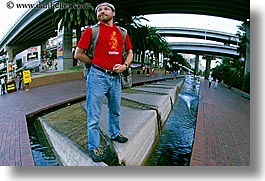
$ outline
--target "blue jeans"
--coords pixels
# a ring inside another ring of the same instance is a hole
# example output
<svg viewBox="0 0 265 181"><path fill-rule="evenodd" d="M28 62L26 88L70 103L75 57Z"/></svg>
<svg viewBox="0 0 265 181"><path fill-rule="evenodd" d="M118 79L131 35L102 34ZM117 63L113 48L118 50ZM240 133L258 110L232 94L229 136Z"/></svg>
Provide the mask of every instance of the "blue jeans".
<svg viewBox="0 0 265 181"><path fill-rule="evenodd" d="M121 87L121 80L120 76L111 76L96 69L91 67L90 71L87 76L87 80L86 84L87 88L86 97L87 115L88 133L88 148L89 150L97 148L100 146L100 138L99 127L100 115L102 107L105 95L108 101L108 127L109 133L111 138L115 138L120 132L120 124L119 126L120 118L120 114L121 92L122 94Z"/></svg>

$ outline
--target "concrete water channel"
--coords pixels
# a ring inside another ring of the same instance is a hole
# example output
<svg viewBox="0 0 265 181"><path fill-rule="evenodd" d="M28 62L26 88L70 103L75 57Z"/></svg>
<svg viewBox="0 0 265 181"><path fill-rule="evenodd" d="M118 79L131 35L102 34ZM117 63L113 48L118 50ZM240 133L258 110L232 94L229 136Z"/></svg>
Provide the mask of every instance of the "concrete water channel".
<svg viewBox="0 0 265 181"><path fill-rule="evenodd" d="M103 109L100 124L102 136L102 145L108 149L110 160L99 163L94 163L89 157L86 150L87 144L86 113L84 109L85 100L74 104L70 103L65 107L46 114L39 117L38 121L34 121L33 128L39 130L33 136L30 132L32 147L32 151L36 165L53 165L76 166L96 166L123 165L127 166L132 165L136 166L141 165L152 165L148 160L153 152L162 135L172 110L174 111L176 100L186 78L179 78L177 79L170 79L149 84L134 87L123 91L122 97L121 118L121 130L130 140L125 144L115 143L109 140L107 128L107 106L103 104ZM187 101L188 95L183 94L179 97L186 102L190 113L191 99ZM41 140L41 143L35 142L32 140ZM29 121L32 127L33 122ZM41 134L41 139L37 137ZM41 131L43 128L43 134Z"/></svg>
<svg viewBox="0 0 265 181"><path fill-rule="evenodd" d="M189 166L190 162L193 144L197 118L198 105L199 101L199 93L200 81L196 78L189 76L187 76L181 90L178 95L178 98L169 116L161 134L160 134L158 143L153 153L148 160L146 165L151 166Z"/></svg>

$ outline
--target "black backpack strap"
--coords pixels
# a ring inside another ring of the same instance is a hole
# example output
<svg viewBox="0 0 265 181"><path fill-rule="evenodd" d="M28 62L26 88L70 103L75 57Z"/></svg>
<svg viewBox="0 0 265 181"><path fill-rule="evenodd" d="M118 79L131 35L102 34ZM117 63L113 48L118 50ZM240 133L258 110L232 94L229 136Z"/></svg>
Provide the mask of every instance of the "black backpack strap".
<svg viewBox="0 0 265 181"><path fill-rule="evenodd" d="M127 56L126 45L126 40L127 30L125 28L118 26L117 26L121 33L124 41L123 43L122 54L122 60L123 58L122 62L123 64Z"/></svg>
<svg viewBox="0 0 265 181"><path fill-rule="evenodd" d="M94 56L95 48L98 40L100 28L99 24L96 24L91 27L92 31L92 34L90 44L88 48L87 53L88 57L93 58Z"/></svg>

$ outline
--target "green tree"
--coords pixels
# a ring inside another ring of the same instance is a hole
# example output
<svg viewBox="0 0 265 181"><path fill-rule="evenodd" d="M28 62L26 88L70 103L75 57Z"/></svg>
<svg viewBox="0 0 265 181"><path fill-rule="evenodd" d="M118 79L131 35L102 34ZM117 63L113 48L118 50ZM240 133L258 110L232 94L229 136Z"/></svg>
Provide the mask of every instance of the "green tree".
<svg viewBox="0 0 265 181"><path fill-rule="evenodd" d="M94 7L88 2L85 0L58 0L57 2L58 4L62 3L63 4L67 7L57 6L61 8L55 9L55 10L53 18L53 24L57 27L60 22L59 30L63 30L63 26L66 31L72 32L73 28L74 29L76 30L76 34L77 42L78 42L81 36L81 28L87 26L91 25L96 23L96 16L94 11Z"/></svg>
<svg viewBox="0 0 265 181"><path fill-rule="evenodd" d="M241 90L244 76L244 62L238 59L225 58L222 63L214 68L213 69L212 75L214 79L218 78L220 81L224 80L224 83L228 85L230 87L228 88L235 87Z"/></svg>
<svg viewBox="0 0 265 181"><path fill-rule="evenodd" d="M245 24L250 22L245 22L238 26L237 27L239 28L239 32L238 30L237 35L239 39L239 46L237 50L239 54L239 56L243 58L245 62L244 66L247 64L246 63L247 60L246 56L247 48L249 48L250 42L250 41L247 36L246 29L247 31L247 24ZM243 91L250 92L250 72L245 72L244 78L243 81L242 87ZM245 67L244 67L244 71L245 71Z"/></svg>
<svg viewBox="0 0 265 181"><path fill-rule="evenodd" d="M190 69L191 69L191 66L187 61L182 55L177 53L178 52L174 52L170 54L170 59L169 63L171 64L171 70L168 66L166 69L171 71L175 70L179 70L180 69L179 64L180 64ZM175 63L177 62L178 64Z"/></svg>
<svg viewBox="0 0 265 181"><path fill-rule="evenodd" d="M155 27L151 27L151 26L146 25L144 26L139 26L132 29L133 30L131 34L130 33L132 43L134 48L134 51L140 52L142 53L141 62L143 64L144 64L145 52L146 50L153 51L155 56L158 57L158 54L164 52L168 53L169 55L169 47L167 42L164 37L163 37L160 35Z"/></svg>
<svg viewBox="0 0 265 181"><path fill-rule="evenodd" d="M248 45L249 47L249 41L246 35L246 25L247 24L243 23L239 26L238 25L239 30L237 34L237 35L239 39L239 46L237 50L239 54L239 57L243 57L244 61L240 60L240 58L230 59L232 58L225 58L221 64L217 66L213 69L213 75L214 79L217 78L221 81L222 80L230 87L228 88L235 87L244 91L248 93L250 93L250 74L248 71L245 76L244 73L245 67L246 53L246 49Z"/></svg>
<svg viewBox="0 0 265 181"><path fill-rule="evenodd" d="M247 46L250 42L247 37L246 34L246 24L244 23L240 24L242 25L236 26L240 29L239 30L236 35L238 36L239 40L239 47L237 49L238 54L239 52L239 56L244 58L245 60L246 56L246 48Z"/></svg>
<svg viewBox="0 0 265 181"><path fill-rule="evenodd" d="M142 57L141 59L143 65L144 61L144 52L147 50L153 51L158 58L158 53L165 52L163 53L169 54L170 50L167 42L164 37L160 35L155 27L148 26L144 26L140 24L142 20L149 21L142 16L132 16L121 11L122 12L117 13L114 20L116 24L121 26L127 29L131 39L133 46L133 51L138 53L142 52ZM53 22L55 26L58 26L58 23L61 22L59 29L60 31L64 27L66 31L72 31L72 28L76 30L77 43L81 36L81 28L87 26L93 25L97 22L96 15L94 11L94 7L92 5L96 5L96 1L91 0L89 4L88 0L58 0L58 3L70 4L74 4L82 6L86 5L90 5L89 8L66 8L56 9L54 15Z"/></svg>

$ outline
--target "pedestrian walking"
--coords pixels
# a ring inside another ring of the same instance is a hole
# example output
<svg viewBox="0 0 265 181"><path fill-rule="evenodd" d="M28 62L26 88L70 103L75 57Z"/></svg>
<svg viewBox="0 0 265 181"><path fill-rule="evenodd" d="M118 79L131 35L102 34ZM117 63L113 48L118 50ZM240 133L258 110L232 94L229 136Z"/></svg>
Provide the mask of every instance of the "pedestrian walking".
<svg viewBox="0 0 265 181"><path fill-rule="evenodd" d="M146 71L146 77L149 77L150 70L149 66L147 66Z"/></svg>
<svg viewBox="0 0 265 181"><path fill-rule="evenodd" d="M19 81L18 90L21 90L22 80L23 82L23 76L21 72L19 72L18 77Z"/></svg>
<svg viewBox="0 0 265 181"><path fill-rule="evenodd" d="M177 75L177 71L175 70L174 69L173 74L174 79L176 79Z"/></svg>
<svg viewBox="0 0 265 181"><path fill-rule="evenodd" d="M216 78L215 83L215 89L217 89L219 81L218 78Z"/></svg>
<svg viewBox="0 0 265 181"><path fill-rule="evenodd" d="M121 78L119 74L126 70L132 61L133 56L132 49L132 45L128 34L126 33L126 39L125 43L122 32L127 31L124 29L113 24L113 18L115 15L115 8L112 4L105 2L96 6L95 10L97 15L99 30L99 34L93 57L89 57L86 53L87 49L91 46L91 38L93 38L92 31L92 27L86 29L82 35L77 47L75 54L75 58L86 64L91 65L86 81L87 85L86 99L88 130L88 148L90 156L94 162L99 162L104 161L105 155L104 150L100 145L100 140L99 125L100 115L105 95L108 100L108 128L111 139L120 143L124 143L128 141L128 138L124 136L120 133L120 117L121 91ZM123 64L122 53L125 48L127 55Z"/></svg>
<svg viewBox="0 0 265 181"><path fill-rule="evenodd" d="M152 77L154 77L155 70L153 69L155 68L152 68L151 73Z"/></svg>
<svg viewBox="0 0 265 181"><path fill-rule="evenodd" d="M213 77L210 75L208 79L209 85L209 89L211 86L211 84L213 80Z"/></svg>
<svg viewBox="0 0 265 181"><path fill-rule="evenodd" d="M1 95L7 94L6 93L6 82L4 77L2 77L0 81L1 85Z"/></svg>
<svg viewBox="0 0 265 181"><path fill-rule="evenodd" d="M146 66L145 64L142 68L143 75L145 75Z"/></svg>
<svg viewBox="0 0 265 181"><path fill-rule="evenodd" d="M54 59L54 66L55 70L57 70L58 60L56 59Z"/></svg>

